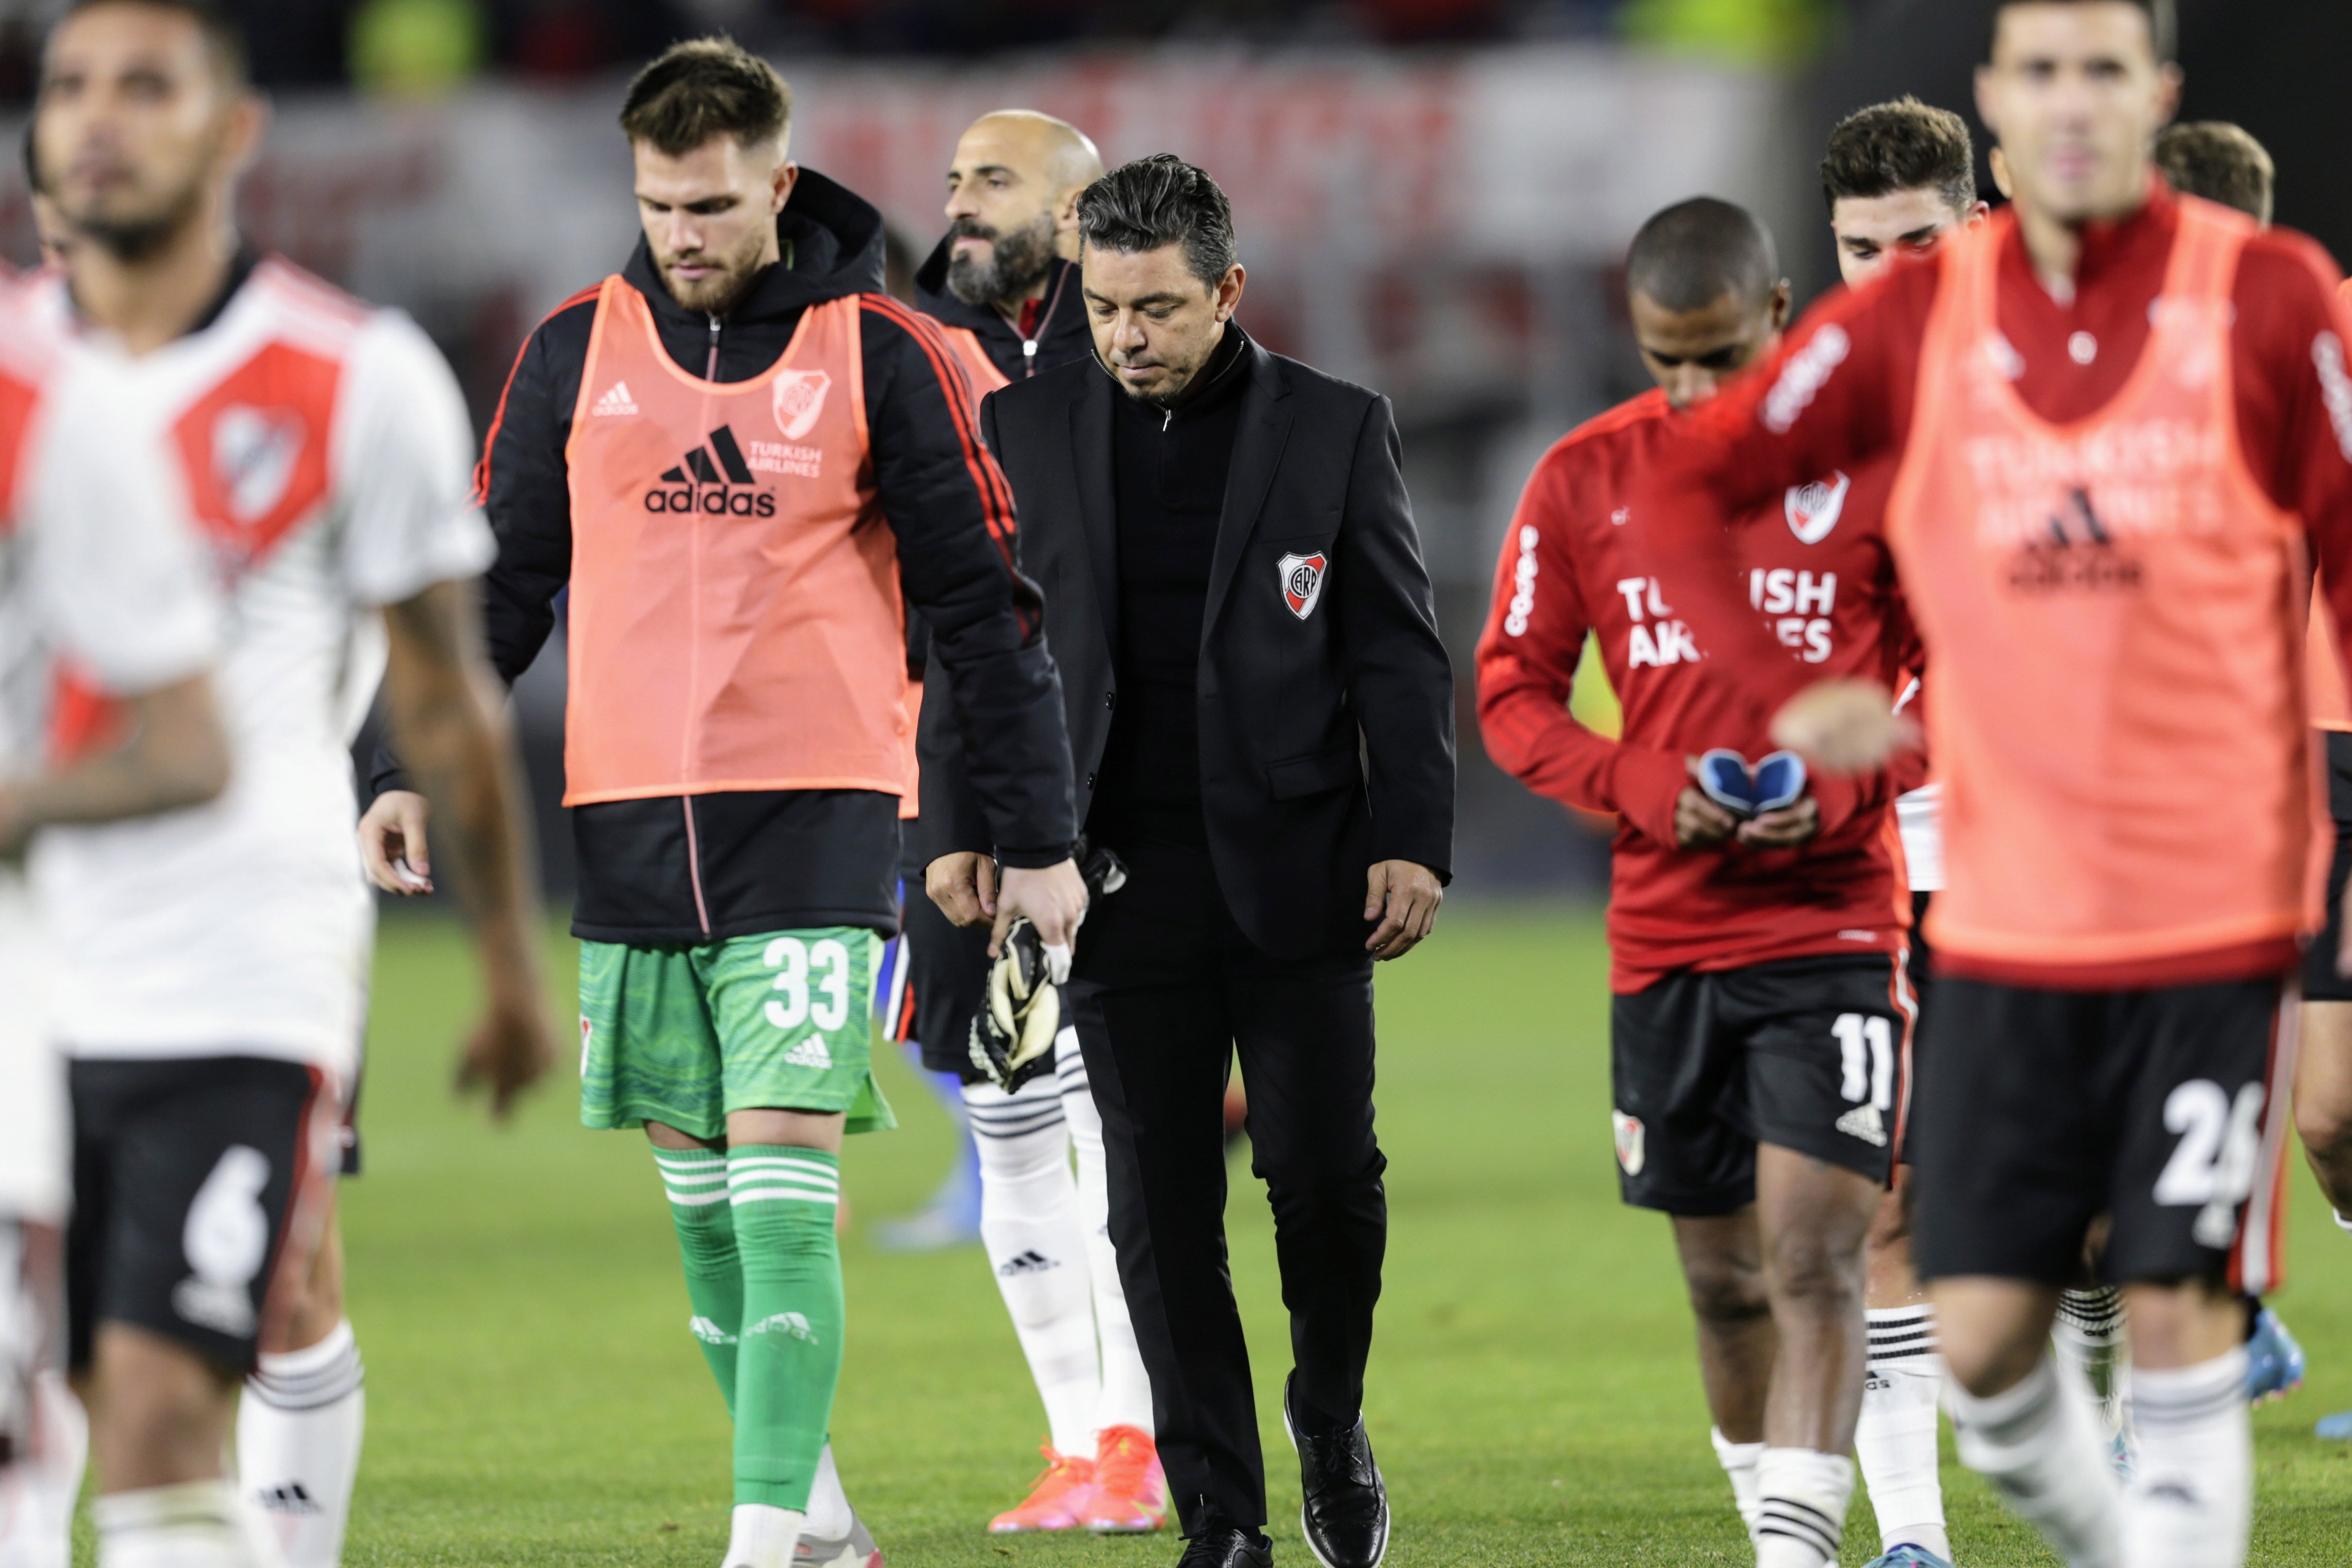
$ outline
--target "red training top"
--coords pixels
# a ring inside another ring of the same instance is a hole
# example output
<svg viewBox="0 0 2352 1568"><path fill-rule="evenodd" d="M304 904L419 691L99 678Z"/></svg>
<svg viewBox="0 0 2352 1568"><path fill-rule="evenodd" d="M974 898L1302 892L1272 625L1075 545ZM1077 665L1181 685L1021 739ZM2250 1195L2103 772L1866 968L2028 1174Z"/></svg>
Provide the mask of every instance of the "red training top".
<svg viewBox="0 0 2352 1568"><path fill-rule="evenodd" d="M1633 495L1678 417L1654 391L1592 421L1553 445L1531 475L1498 561L1492 610L1477 650L1480 721L1489 756L1532 789L1576 808L1616 813L1610 924L1614 991L1637 992L1673 969L1722 970L1798 956L1896 949L1908 913L1890 800L1925 778L1921 758L1908 758L1901 778L1815 779L1822 831L1798 850L1757 851L1736 844L1679 849L1672 827L1688 757L1721 746L1757 759L1773 747L1740 686L1721 674L1661 586L1658 553L1670 538ZM1884 463L1787 491L1738 540L1748 603L1795 668L1811 676L1866 675L1895 687L1918 661L1879 520L1894 472ZM1612 742L1573 720L1566 704L1588 632L1595 634L1623 714L1622 738ZM1721 526L1710 512L1696 526Z"/></svg>

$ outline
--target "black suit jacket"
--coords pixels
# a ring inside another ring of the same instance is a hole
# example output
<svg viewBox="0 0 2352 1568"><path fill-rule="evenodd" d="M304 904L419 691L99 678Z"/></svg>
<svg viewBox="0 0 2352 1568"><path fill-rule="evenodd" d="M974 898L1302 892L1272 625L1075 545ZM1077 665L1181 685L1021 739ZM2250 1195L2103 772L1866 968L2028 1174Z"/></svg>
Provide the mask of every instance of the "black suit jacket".
<svg viewBox="0 0 2352 1568"><path fill-rule="evenodd" d="M1454 688L1400 466L1400 444L1387 399L1248 343L1251 363L1212 566L1196 685L1204 817L1213 865L1235 922L1260 948L1285 958L1361 949L1366 868L1381 860L1410 860L1450 879L1454 786ZM1083 822L1115 712L1118 589L1112 421L1120 391L1091 356L994 392L982 405L982 435L1013 486L1023 568L1045 590L1047 642L1060 668ZM963 747L948 702L926 700L921 741L922 796L918 843L926 862L950 852L991 850L986 822L962 773Z"/></svg>

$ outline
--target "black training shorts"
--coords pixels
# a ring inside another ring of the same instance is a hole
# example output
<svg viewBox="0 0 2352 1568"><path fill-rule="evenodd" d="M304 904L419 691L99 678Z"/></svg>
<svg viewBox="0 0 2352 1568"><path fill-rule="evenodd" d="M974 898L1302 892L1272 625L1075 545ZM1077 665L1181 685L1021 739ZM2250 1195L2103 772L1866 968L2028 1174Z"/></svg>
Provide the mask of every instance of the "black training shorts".
<svg viewBox="0 0 2352 1568"><path fill-rule="evenodd" d="M957 1073L966 1084L987 1081L971 1061L969 1038L971 1021L984 997L989 974L989 926L959 927L953 925L923 891L919 882L908 885L902 922L902 961L908 965L913 1004L913 1037L919 1044L922 1064L927 1071Z"/></svg>
<svg viewBox="0 0 2352 1568"><path fill-rule="evenodd" d="M1924 1277L1984 1275L2064 1287L2080 1276L2086 1229L2102 1212L2112 1218L2100 1272L2111 1283L2209 1278L2258 1294L2277 1283L2282 1157L2288 1124L2284 1093L2292 1074L2292 988L2273 978L2116 992L2066 992L2001 985L1946 976L1937 981L1917 1100L1916 1249Z"/></svg>
<svg viewBox="0 0 2352 1568"><path fill-rule="evenodd" d="M75 1205L68 1233L68 1354L76 1371L89 1365L96 1326L105 1321L132 1324L173 1340L236 1372L252 1368L268 1288L296 1232L296 1213L313 1214L338 1157L340 1108L324 1075L299 1062L243 1055L185 1059L71 1061L69 1081L73 1117Z"/></svg>
<svg viewBox="0 0 2352 1568"><path fill-rule="evenodd" d="M1754 1201L1757 1144L1772 1143L1886 1182L1905 1107L1911 1012L1892 956L1874 954L1797 958L1718 973L1675 972L1644 990L1612 999L1613 1120L1623 1202L1684 1217L1728 1214Z"/></svg>
<svg viewBox="0 0 2352 1568"><path fill-rule="evenodd" d="M2342 910L2347 882L2352 880L2352 733L2323 730L2330 813L2336 828L2336 840L2327 883L2326 925L2306 951L2303 979L2305 998L2315 1001L2352 1001L2352 982L2337 973L2336 958L2343 938Z"/></svg>

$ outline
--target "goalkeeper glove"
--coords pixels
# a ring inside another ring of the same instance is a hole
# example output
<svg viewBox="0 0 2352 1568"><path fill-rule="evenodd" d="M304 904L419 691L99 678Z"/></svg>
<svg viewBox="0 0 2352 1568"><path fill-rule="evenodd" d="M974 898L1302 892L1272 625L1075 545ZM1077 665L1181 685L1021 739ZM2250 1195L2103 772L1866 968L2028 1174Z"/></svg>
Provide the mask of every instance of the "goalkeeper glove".
<svg viewBox="0 0 2352 1568"><path fill-rule="evenodd" d="M1014 1092L1053 1065L1055 1044L1061 1026L1062 1006L1056 981L1066 978L1070 959L1068 947L1045 945L1029 919L1021 916L1010 926L999 957L992 964L985 999L972 1019L967 1048L974 1067L1005 1092ZM1082 876L1093 897L1118 891L1127 881L1127 869L1111 850L1088 848L1082 839L1076 852Z"/></svg>
<svg viewBox="0 0 2352 1568"><path fill-rule="evenodd" d="M1052 982L1045 946L1031 923L1024 916L1013 923L1004 939L1000 957L992 964L985 999L972 1019L969 1050L973 1065L1007 1093L1014 1092L1051 1065L1061 1010L1058 990Z"/></svg>

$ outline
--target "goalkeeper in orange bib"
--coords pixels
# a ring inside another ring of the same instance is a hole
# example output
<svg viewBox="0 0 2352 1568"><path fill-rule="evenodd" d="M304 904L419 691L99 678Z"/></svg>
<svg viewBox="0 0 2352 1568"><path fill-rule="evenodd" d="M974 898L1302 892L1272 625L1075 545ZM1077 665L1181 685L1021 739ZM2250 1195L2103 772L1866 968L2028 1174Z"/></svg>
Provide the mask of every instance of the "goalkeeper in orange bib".
<svg viewBox="0 0 2352 1568"><path fill-rule="evenodd" d="M593 1128L645 1127L673 1208L697 1335L734 1417L734 1513L725 1568L877 1568L880 1558L844 1497L825 1441L845 1329L835 1221L843 1134L891 1124L870 1071L875 951L896 925L899 810L912 780L904 617L910 602L929 624L1003 879L999 932L1025 914L1045 943L1066 947L1081 915L1067 742L1036 589L1013 565L1011 488L979 441L971 386L935 323L881 294L882 223L874 207L787 157L790 92L771 67L726 39L678 44L638 74L623 110L644 237L624 271L574 296L538 327L519 355L478 476L499 551L484 581L491 653L509 681L529 665L552 628L556 594L570 586L566 792L581 873L583 1120ZM422 840L414 797L383 796L363 825L377 880L398 889Z"/></svg>

